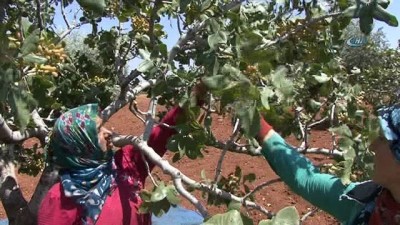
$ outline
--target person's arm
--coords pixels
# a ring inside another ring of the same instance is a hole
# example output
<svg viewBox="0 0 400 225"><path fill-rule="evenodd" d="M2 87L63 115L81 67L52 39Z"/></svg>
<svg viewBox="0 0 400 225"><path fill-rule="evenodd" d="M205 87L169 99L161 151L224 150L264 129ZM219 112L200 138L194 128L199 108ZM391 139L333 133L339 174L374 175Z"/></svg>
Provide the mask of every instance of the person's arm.
<svg viewBox="0 0 400 225"><path fill-rule="evenodd" d="M301 196L312 204L327 212L336 218L341 221L348 221L351 217L353 212L359 205L354 201L346 199L341 200L340 196L346 193L354 187L354 184L344 186L339 178L331 175L322 173L304 156L287 144L283 138L273 130L271 126L262 119L260 132L257 137L262 146L262 153L276 174L296 193Z"/></svg>

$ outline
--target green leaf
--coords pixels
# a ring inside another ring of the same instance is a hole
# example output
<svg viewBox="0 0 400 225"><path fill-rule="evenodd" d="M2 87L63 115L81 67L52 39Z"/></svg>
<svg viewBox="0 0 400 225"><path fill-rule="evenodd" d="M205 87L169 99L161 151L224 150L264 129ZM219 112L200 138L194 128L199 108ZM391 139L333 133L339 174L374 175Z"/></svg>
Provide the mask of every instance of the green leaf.
<svg viewBox="0 0 400 225"><path fill-rule="evenodd" d="M274 71L271 75L272 81L273 86L277 89L276 90L275 94L279 97L279 101L282 101L285 96L287 98L293 95L294 89L293 83L290 79L286 78L287 70L287 68L283 67L279 67L278 69Z"/></svg>
<svg viewBox="0 0 400 225"><path fill-rule="evenodd" d="M166 196L168 201L172 204L174 205L178 205L180 203L180 199L178 195L178 193L174 186L168 186L167 189L167 196Z"/></svg>
<svg viewBox="0 0 400 225"><path fill-rule="evenodd" d="M23 43L21 49L21 54L24 56L29 54L37 50L39 44L40 38L40 29L36 29L27 37L26 38Z"/></svg>
<svg viewBox="0 0 400 225"><path fill-rule="evenodd" d="M341 171L339 175L341 179L341 182L345 185L346 185L352 182L351 181L350 178L353 164L354 160L353 159L349 159L342 162L343 166L344 164L344 169Z"/></svg>
<svg viewBox="0 0 400 225"><path fill-rule="evenodd" d="M257 110L256 109L256 103L255 101L249 105L248 104L242 108L243 107L239 107L237 110L237 116L240 120L241 126L243 130L246 137L253 137L256 135L260 128L260 116Z"/></svg>
<svg viewBox="0 0 400 225"><path fill-rule="evenodd" d="M48 60L45 58L41 56L36 55L32 53L29 54L23 57L23 60L27 63L39 64L43 64L47 62Z"/></svg>
<svg viewBox="0 0 400 225"><path fill-rule="evenodd" d="M105 0L77 0L77 1L80 5L83 8L87 11L92 12L99 14L103 13L106 7Z"/></svg>
<svg viewBox="0 0 400 225"><path fill-rule="evenodd" d="M273 224L272 220L264 220L260 221L261 222L257 225L273 225Z"/></svg>
<svg viewBox="0 0 400 225"><path fill-rule="evenodd" d="M377 0L378 4L385 9L388 7L391 1L389 0Z"/></svg>
<svg viewBox="0 0 400 225"><path fill-rule="evenodd" d="M192 1L193 0L179 0L179 6L181 11L185 11L187 7Z"/></svg>
<svg viewBox="0 0 400 225"><path fill-rule="evenodd" d="M357 5L349 7L347 9L343 11L343 14L348 17L354 18L358 18L360 15L360 9L361 9L360 5Z"/></svg>
<svg viewBox="0 0 400 225"><path fill-rule="evenodd" d="M317 111L319 110L322 104L322 103L319 102L314 100L315 99L310 99L309 103L312 110Z"/></svg>
<svg viewBox="0 0 400 225"><path fill-rule="evenodd" d="M254 182L256 179L256 175L253 173L249 173L251 174L246 174L243 178L243 183L247 182L245 181Z"/></svg>
<svg viewBox="0 0 400 225"><path fill-rule="evenodd" d="M16 112L16 116L18 123L19 127L20 125L20 130L24 130L28 124L30 119L30 110L29 108L30 102L34 100L29 98L26 93L22 92L18 89L14 88L13 89L10 96L9 101L12 111Z"/></svg>
<svg viewBox="0 0 400 225"><path fill-rule="evenodd" d="M242 205L241 203L233 200L231 201L230 202L228 206L228 210L237 210L239 211Z"/></svg>
<svg viewBox="0 0 400 225"><path fill-rule="evenodd" d="M368 15L367 15L360 17L360 30L365 34L370 34L371 30L372 32L373 26L373 17Z"/></svg>
<svg viewBox="0 0 400 225"><path fill-rule="evenodd" d="M166 197L167 197L167 192L168 190L163 183L160 183L158 187L155 188L157 189L153 192L152 193L151 198L151 202L158 202L162 200Z"/></svg>
<svg viewBox="0 0 400 225"><path fill-rule="evenodd" d="M151 59L150 60L151 53L145 49L140 49L138 50L140 55L142 58L142 59L150 61Z"/></svg>
<svg viewBox="0 0 400 225"><path fill-rule="evenodd" d="M223 31L219 30L219 31L215 33L208 36L208 43L211 49L215 50L218 46L219 44L223 44L227 42L227 34Z"/></svg>
<svg viewBox="0 0 400 225"><path fill-rule="evenodd" d="M203 79L203 82L207 87L208 88L212 90L215 89L215 90L222 89L226 88L229 84L231 82L228 77L229 76L223 75L214 75L216 76L207 77Z"/></svg>
<svg viewBox="0 0 400 225"><path fill-rule="evenodd" d="M272 220L272 225L299 225L300 223L300 218L298 213L295 207L291 206L290 207L286 207L280 210Z"/></svg>
<svg viewBox="0 0 400 225"><path fill-rule="evenodd" d="M141 62L137 68L138 71L142 73L144 73L150 71L155 66L152 61L148 60L143 60L145 61Z"/></svg>
<svg viewBox="0 0 400 225"><path fill-rule="evenodd" d="M328 131L333 132L342 136L348 137L352 137L352 133L349 127L345 124L342 125L338 127L328 129L330 130Z"/></svg>
<svg viewBox="0 0 400 225"><path fill-rule="evenodd" d="M322 75L313 75L313 76L318 83L324 83L328 82L331 78L332 77L328 77L327 74L323 73L320 74Z"/></svg>
<svg viewBox="0 0 400 225"><path fill-rule="evenodd" d="M243 216L239 211L235 210L229 210L229 211L223 214L217 214L206 220L202 225L249 225L253 225L253 222L248 218Z"/></svg>
<svg viewBox="0 0 400 225"><path fill-rule="evenodd" d="M374 8L373 15L374 19L376 19L380 21L382 21L386 23L391 26L396 27L398 26L398 21L396 17L388 12L382 7L378 5L375 9Z"/></svg>
<svg viewBox="0 0 400 225"><path fill-rule="evenodd" d="M264 87L260 93L261 95L261 102L265 109L269 110L270 108L269 103L269 99L274 96L274 94L273 90L272 90L268 87Z"/></svg>
<svg viewBox="0 0 400 225"><path fill-rule="evenodd" d="M202 2L201 7L201 11L204 11L211 7L211 6L213 2L213 0L206 0Z"/></svg>

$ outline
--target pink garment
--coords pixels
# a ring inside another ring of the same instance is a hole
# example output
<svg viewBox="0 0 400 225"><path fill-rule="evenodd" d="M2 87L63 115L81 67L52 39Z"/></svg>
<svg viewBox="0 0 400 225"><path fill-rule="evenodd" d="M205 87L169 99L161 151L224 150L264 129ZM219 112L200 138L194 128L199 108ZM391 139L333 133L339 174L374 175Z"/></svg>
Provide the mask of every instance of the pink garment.
<svg viewBox="0 0 400 225"><path fill-rule="evenodd" d="M117 169L116 184L110 195L106 200L99 218L96 225L151 225L151 218L150 214L139 214L138 210L142 201L139 195L140 190L144 187L145 180L148 175L145 164L139 151L135 151L132 145L129 145L116 152L114 157ZM81 225L80 216L81 208L74 203L72 199L65 197L61 183L57 182L47 193L40 206L38 216L38 225ZM153 131L149 139L148 143L161 157L166 151L166 145L168 140L176 131L162 126L156 126ZM184 111L178 106L167 113L161 122L171 125L175 125L177 117ZM150 163L149 164L151 170L155 166Z"/></svg>

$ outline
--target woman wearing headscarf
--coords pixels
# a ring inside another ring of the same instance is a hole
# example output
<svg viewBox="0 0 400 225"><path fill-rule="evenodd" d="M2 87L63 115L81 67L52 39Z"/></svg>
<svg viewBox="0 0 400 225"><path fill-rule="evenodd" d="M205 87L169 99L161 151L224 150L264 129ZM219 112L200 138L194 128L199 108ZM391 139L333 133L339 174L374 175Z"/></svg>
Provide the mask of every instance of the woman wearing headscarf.
<svg viewBox="0 0 400 225"><path fill-rule="evenodd" d="M269 163L271 167L293 191L311 203L332 215L343 224L350 225L393 225L400 224L400 106L396 105L378 110L381 133L380 137L373 141L370 147L375 153L374 160L374 174L371 181L352 183L348 185L344 185L339 178L329 174L323 174L305 157L299 153L285 142L283 138L274 131L271 125L261 118L261 128L257 137L262 147L262 153Z"/></svg>
<svg viewBox="0 0 400 225"><path fill-rule="evenodd" d="M50 160L53 165L59 168L60 181L53 186L46 195L40 206L38 216L38 225L151 225L151 214L139 214L138 210L142 202L139 193L142 189L148 175L146 163L140 152L130 144L113 153L111 139L112 132L102 126L102 122L99 116L100 111L97 104L88 104L69 110L58 118L53 129L48 148ZM161 156L165 155L167 140L174 134L175 130L162 125L154 127L147 143ZM164 116L161 122L173 126L177 123L178 118L183 114L183 108L175 107ZM201 84L194 87L194 92L201 105L205 90ZM150 171L154 166L149 161Z"/></svg>

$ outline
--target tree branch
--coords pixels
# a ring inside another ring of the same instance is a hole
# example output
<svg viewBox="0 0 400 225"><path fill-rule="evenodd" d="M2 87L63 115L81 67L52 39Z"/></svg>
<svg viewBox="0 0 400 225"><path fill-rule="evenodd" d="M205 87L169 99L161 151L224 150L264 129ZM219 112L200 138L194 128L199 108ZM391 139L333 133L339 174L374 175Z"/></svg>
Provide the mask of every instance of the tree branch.
<svg viewBox="0 0 400 225"><path fill-rule="evenodd" d="M240 122L237 118L231 135L230 138L225 145L222 151L219 159L217 165L214 181L215 184L219 182L221 178L222 168L222 164L229 146L233 143L235 138L237 135L239 131L239 126Z"/></svg>
<svg viewBox="0 0 400 225"><path fill-rule="evenodd" d="M27 129L23 132L19 131L12 131L9 127L4 119L0 113L0 141L11 143L13 143L20 142L32 137L41 137L46 136L48 131L42 128L39 128Z"/></svg>
<svg viewBox="0 0 400 225"><path fill-rule="evenodd" d="M62 0L60 4L61 9L61 13L64 21L65 21L66 24L68 29L72 29L71 28L70 24L67 18L66 17L64 9L64 1L66 0Z"/></svg>
<svg viewBox="0 0 400 225"><path fill-rule="evenodd" d="M252 195L254 195L257 191L261 190L267 186L268 186L277 182L283 181L279 178L273 180L267 181L257 186L255 189L248 193L243 197L243 201L244 201Z"/></svg>
<svg viewBox="0 0 400 225"><path fill-rule="evenodd" d="M88 24L88 21L82 21L84 22L80 22L74 25L70 26L70 28L66 30L59 35L58 34L59 38L57 45L60 42L73 31L73 30L78 28L82 26L83 25Z"/></svg>
<svg viewBox="0 0 400 225"><path fill-rule="evenodd" d="M142 141L140 138L129 135L127 136L117 136L112 139L114 146L123 146L128 144L132 144L138 149L155 165L161 168L163 172L170 175L173 179L178 178L182 179L183 182L193 188L207 192L215 195L222 198L239 202L243 202L244 206L258 210L266 215L270 218L272 215L269 211L262 206L250 201L243 201L243 198L234 195L230 193L217 188L213 185L205 184L197 182L183 174L181 171L174 167L166 160L160 157L152 148L148 146L146 142ZM185 196L185 198L190 198L189 196ZM198 208L199 211L203 210Z"/></svg>
<svg viewBox="0 0 400 225"><path fill-rule="evenodd" d="M148 81L143 81L139 83L136 87L131 90L127 92L124 98L120 98L114 101L102 111L101 116L104 122L108 121L109 118L120 109L126 105L129 102L139 93L145 89L149 87L154 85L156 81L152 79Z"/></svg>
<svg viewBox="0 0 400 225"><path fill-rule="evenodd" d="M203 218L207 218L208 216L208 212L206 208L202 205L200 201L185 189L182 184L182 180L181 177L178 177L173 179L173 182L178 192L183 196L198 209Z"/></svg>
<svg viewBox="0 0 400 225"><path fill-rule="evenodd" d="M36 14L38 21L38 28L41 30L43 30L43 23L41 15L41 9L40 0L36 0Z"/></svg>
<svg viewBox="0 0 400 225"><path fill-rule="evenodd" d="M120 85L121 89L122 90L126 88L132 80L136 79L137 77L141 75L141 71L140 73L139 71L135 69L136 70L132 70L129 75L125 77L125 78Z"/></svg>
<svg viewBox="0 0 400 225"><path fill-rule="evenodd" d="M158 10L162 7L163 1L161 0L155 0L154 5L151 12L149 23L149 27L148 34L150 38L150 45L153 46L155 45L154 26L155 20L156 19Z"/></svg>

